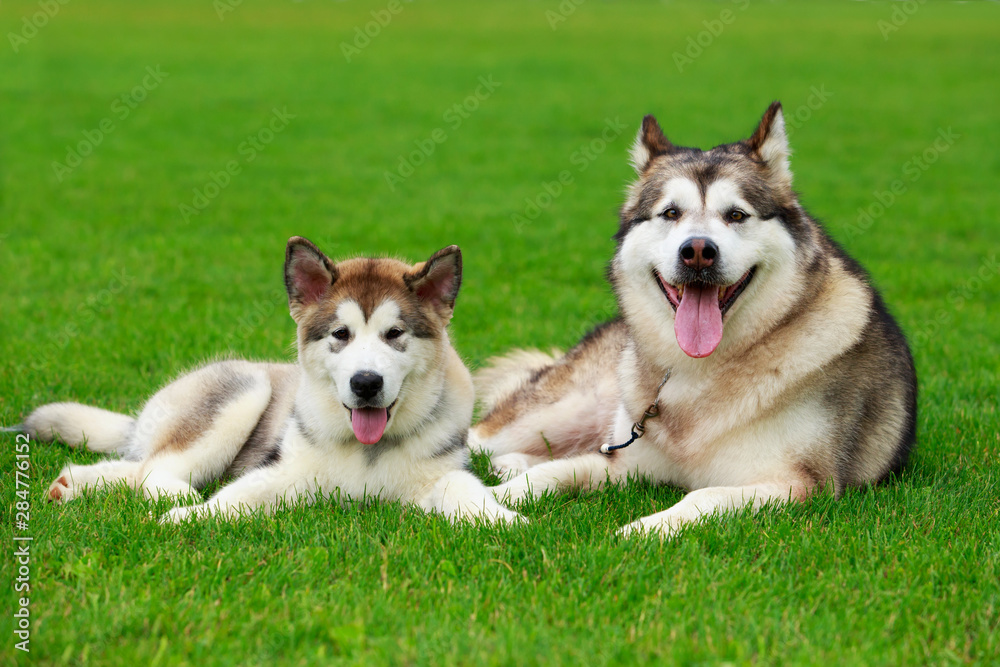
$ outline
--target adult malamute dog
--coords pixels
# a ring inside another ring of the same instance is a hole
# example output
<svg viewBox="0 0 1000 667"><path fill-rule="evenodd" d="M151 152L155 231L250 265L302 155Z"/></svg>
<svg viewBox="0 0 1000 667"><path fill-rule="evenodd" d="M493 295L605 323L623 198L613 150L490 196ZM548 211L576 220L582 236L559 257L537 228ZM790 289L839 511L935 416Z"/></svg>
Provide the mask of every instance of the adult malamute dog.
<svg viewBox="0 0 1000 667"><path fill-rule="evenodd" d="M151 497L190 495L210 481L232 475L240 476L203 504L172 509L164 519L176 521L191 515L233 515L256 508L273 509L280 500L313 499L318 493L338 490L346 497L396 499L451 517L480 517L489 522L520 519L497 502L488 489L465 468L469 456L465 438L472 419L473 388L470 374L451 345L446 331L461 282L461 255L458 246L446 247L415 267L391 259L353 259L334 264L305 238L293 237L286 246L285 279L291 314L297 324L298 364L225 361L207 365L176 380L154 395L136 418L70 402L41 406L25 420L25 431L38 438L57 439L95 451L120 453L124 458L86 466L67 465L49 489L49 499L66 502L85 489L123 480Z"/></svg>
<svg viewBox="0 0 1000 667"><path fill-rule="evenodd" d="M692 490L675 506L625 526L623 533L647 529L668 535L708 514L805 498L831 481L838 496L848 487L875 483L903 466L915 438L916 376L906 341L864 272L803 209L793 191L787 139L780 104L773 103L750 138L704 151L672 145L652 116L645 117L631 156L639 178L628 190L609 272L621 318L600 326L560 359L522 350L500 360L476 377L487 414L472 432L471 444L492 454L497 468L513 473L531 469L496 488L497 497L515 500L547 489L592 488L636 474ZM659 415L645 420L645 436L607 456L596 450L604 441L622 445L654 400Z"/></svg>

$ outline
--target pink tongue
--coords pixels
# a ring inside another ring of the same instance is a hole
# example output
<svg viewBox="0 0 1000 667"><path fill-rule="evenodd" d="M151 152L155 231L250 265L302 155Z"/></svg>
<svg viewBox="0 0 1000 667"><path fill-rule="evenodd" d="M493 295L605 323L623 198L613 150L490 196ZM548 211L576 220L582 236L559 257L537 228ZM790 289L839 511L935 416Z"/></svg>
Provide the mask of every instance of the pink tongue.
<svg viewBox="0 0 1000 667"><path fill-rule="evenodd" d="M355 435L360 442L366 445L372 445L379 441L385 430L389 413L386 408L358 408L351 411L352 427Z"/></svg>
<svg viewBox="0 0 1000 667"><path fill-rule="evenodd" d="M707 357L715 350L721 341L723 331L722 316L718 300L718 287L711 285L701 287L689 284L685 288L675 315L675 333L678 344L687 355L696 358Z"/></svg>

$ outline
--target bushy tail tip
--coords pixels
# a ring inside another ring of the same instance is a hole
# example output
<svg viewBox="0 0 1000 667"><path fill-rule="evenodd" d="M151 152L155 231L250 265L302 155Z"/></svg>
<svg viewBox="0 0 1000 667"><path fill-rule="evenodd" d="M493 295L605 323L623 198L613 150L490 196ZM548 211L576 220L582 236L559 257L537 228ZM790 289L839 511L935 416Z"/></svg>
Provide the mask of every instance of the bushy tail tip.
<svg viewBox="0 0 1000 667"><path fill-rule="evenodd" d="M26 418L23 425L24 431L38 440L49 441L58 439L73 447L85 446L88 450L100 452L112 452L124 449L127 445L133 431L135 420L129 416L77 403L53 403L38 408Z"/></svg>

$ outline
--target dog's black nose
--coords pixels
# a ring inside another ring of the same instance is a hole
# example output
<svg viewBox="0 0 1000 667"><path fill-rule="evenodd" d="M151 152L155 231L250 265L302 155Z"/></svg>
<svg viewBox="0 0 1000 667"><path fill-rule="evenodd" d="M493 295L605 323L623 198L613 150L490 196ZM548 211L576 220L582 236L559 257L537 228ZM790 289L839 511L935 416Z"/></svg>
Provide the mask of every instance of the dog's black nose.
<svg viewBox="0 0 1000 667"><path fill-rule="evenodd" d="M685 265L696 270L709 267L713 264L718 255L719 250L717 245L711 239L700 237L695 237L689 239L682 244L679 251L680 257Z"/></svg>
<svg viewBox="0 0 1000 667"><path fill-rule="evenodd" d="M360 398L366 400L373 398L383 388L383 377L376 373L368 371L360 371L353 375L350 380L350 386L353 393Z"/></svg>

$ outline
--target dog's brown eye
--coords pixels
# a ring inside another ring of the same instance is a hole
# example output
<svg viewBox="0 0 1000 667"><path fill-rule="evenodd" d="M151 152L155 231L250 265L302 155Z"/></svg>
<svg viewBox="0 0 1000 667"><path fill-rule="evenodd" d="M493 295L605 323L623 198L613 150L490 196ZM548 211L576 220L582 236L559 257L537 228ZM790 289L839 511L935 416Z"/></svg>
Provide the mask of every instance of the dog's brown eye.
<svg viewBox="0 0 1000 667"><path fill-rule="evenodd" d="M661 213L661 217L672 220L679 218L680 212L675 208L671 207L666 209Z"/></svg>
<svg viewBox="0 0 1000 667"><path fill-rule="evenodd" d="M728 219L733 222L742 222L747 217L746 213L738 209L734 209L728 213Z"/></svg>
<svg viewBox="0 0 1000 667"><path fill-rule="evenodd" d="M335 339L343 341L348 339L350 336L349 330L345 327L340 327L332 332L332 335Z"/></svg>
<svg viewBox="0 0 1000 667"><path fill-rule="evenodd" d="M394 327L386 332L385 336L387 340L392 340L398 338L403 335L404 331L398 327Z"/></svg>

